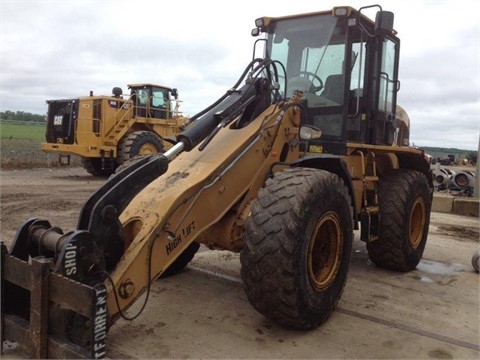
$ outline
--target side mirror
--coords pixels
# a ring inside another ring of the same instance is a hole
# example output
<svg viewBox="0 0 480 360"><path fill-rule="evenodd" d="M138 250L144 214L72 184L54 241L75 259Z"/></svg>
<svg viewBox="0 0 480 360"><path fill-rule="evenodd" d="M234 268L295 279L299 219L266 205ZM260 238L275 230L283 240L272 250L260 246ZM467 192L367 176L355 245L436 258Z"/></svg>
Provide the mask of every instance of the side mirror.
<svg viewBox="0 0 480 360"><path fill-rule="evenodd" d="M393 12L387 11L378 11L376 15L374 33L375 31L375 35L390 34L393 32L394 14Z"/></svg>
<svg viewBox="0 0 480 360"><path fill-rule="evenodd" d="M178 92L176 88L173 88L171 91L171 93L175 100L176 99L178 98Z"/></svg>

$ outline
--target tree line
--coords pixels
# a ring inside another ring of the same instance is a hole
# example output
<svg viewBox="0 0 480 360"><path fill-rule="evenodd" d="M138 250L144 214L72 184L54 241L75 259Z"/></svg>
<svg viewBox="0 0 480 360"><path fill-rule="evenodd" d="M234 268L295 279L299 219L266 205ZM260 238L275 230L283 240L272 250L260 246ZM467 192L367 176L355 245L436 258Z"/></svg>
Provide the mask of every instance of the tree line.
<svg viewBox="0 0 480 360"><path fill-rule="evenodd" d="M0 112L0 119L2 120L6 120L24 122L45 123L46 121L46 115L34 114L28 112L20 111L13 112L15 111L6 110L5 112Z"/></svg>
<svg viewBox="0 0 480 360"><path fill-rule="evenodd" d="M425 152L433 157L433 162L456 162L461 161L465 159L471 164L476 164L477 160L477 151L469 150L464 150L456 148L431 147L430 147L421 147ZM453 161L449 160L451 156L455 160Z"/></svg>

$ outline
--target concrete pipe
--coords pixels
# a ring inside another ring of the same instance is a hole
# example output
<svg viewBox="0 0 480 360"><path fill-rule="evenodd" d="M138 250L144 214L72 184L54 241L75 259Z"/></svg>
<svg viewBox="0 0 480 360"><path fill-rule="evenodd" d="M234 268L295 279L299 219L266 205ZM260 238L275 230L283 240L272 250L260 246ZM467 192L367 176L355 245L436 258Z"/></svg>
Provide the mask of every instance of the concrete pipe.
<svg viewBox="0 0 480 360"><path fill-rule="evenodd" d="M450 179L451 176L449 172L445 169L437 169L433 171L433 178L434 186L440 188L446 188Z"/></svg>
<svg viewBox="0 0 480 360"><path fill-rule="evenodd" d="M466 188L473 188L475 179L475 175L473 172L469 171L461 171L454 175L452 179L453 184L459 188L463 189Z"/></svg>

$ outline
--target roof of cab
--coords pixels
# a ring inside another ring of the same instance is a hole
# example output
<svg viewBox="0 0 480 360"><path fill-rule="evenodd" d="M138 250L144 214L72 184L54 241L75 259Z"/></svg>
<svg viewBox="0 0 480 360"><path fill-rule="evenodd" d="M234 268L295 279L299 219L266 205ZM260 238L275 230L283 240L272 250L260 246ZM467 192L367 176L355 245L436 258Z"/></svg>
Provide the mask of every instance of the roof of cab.
<svg viewBox="0 0 480 360"><path fill-rule="evenodd" d="M170 90L172 90L172 88L170 87L157 84L149 83L138 83L136 84L128 84L128 88L130 89L133 88L150 87L158 87Z"/></svg>
<svg viewBox="0 0 480 360"><path fill-rule="evenodd" d="M330 10L326 10L314 12L295 14L288 15L276 17L272 17L266 16L262 17L265 21L265 26L267 26L271 23L281 20L293 18L299 18L309 16L320 15L331 14L333 17L336 9L343 8L346 10L346 14L341 16L350 16L355 13L359 13L362 18L368 21L374 25L374 21L367 16L360 12L356 9L352 7L348 6L336 6Z"/></svg>

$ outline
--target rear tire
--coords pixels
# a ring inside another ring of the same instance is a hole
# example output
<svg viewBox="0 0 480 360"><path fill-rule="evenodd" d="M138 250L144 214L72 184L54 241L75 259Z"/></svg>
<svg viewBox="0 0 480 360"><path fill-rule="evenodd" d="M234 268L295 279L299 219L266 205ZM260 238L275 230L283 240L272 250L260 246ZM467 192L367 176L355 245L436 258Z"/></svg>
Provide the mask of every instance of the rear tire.
<svg viewBox="0 0 480 360"><path fill-rule="evenodd" d="M247 223L245 235L245 245L241 252L241 275L248 300L258 312L284 326L305 330L316 328L327 320L339 301L346 281L350 263L353 234L351 204L348 191L341 179L334 174L321 170L305 168L290 168L275 174L272 179L267 180L265 187L259 191L257 200L252 204L252 211Z"/></svg>
<svg viewBox="0 0 480 360"><path fill-rule="evenodd" d="M161 138L153 132L140 130L131 133L125 136L118 145L118 164L121 165L126 161L140 155L152 155L164 152L164 146Z"/></svg>
<svg viewBox="0 0 480 360"><path fill-rule="evenodd" d="M107 177L111 175L115 172L116 165L112 166L111 162L106 159L105 162L105 169L102 169L102 162L101 158L86 158L82 157L81 160L82 165L87 172L94 176L103 177Z"/></svg>
<svg viewBox="0 0 480 360"><path fill-rule="evenodd" d="M480 249L477 249L472 256L471 262L473 267L478 274L480 271Z"/></svg>
<svg viewBox="0 0 480 360"><path fill-rule="evenodd" d="M191 243L177 259L162 273L161 277L166 277L175 275L179 273L184 270L184 269L188 264L194 257L200 246L200 244L196 242Z"/></svg>
<svg viewBox="0 0 480 360"><path fill-rule="evenodd" d="M407 169L396 169L383 174L379 182L379 239L366 244L370 259L378 266L397 271L405 272L415 269L421 259L426 244L429 226L432 197L426 177L420 172Z"/></svg>

